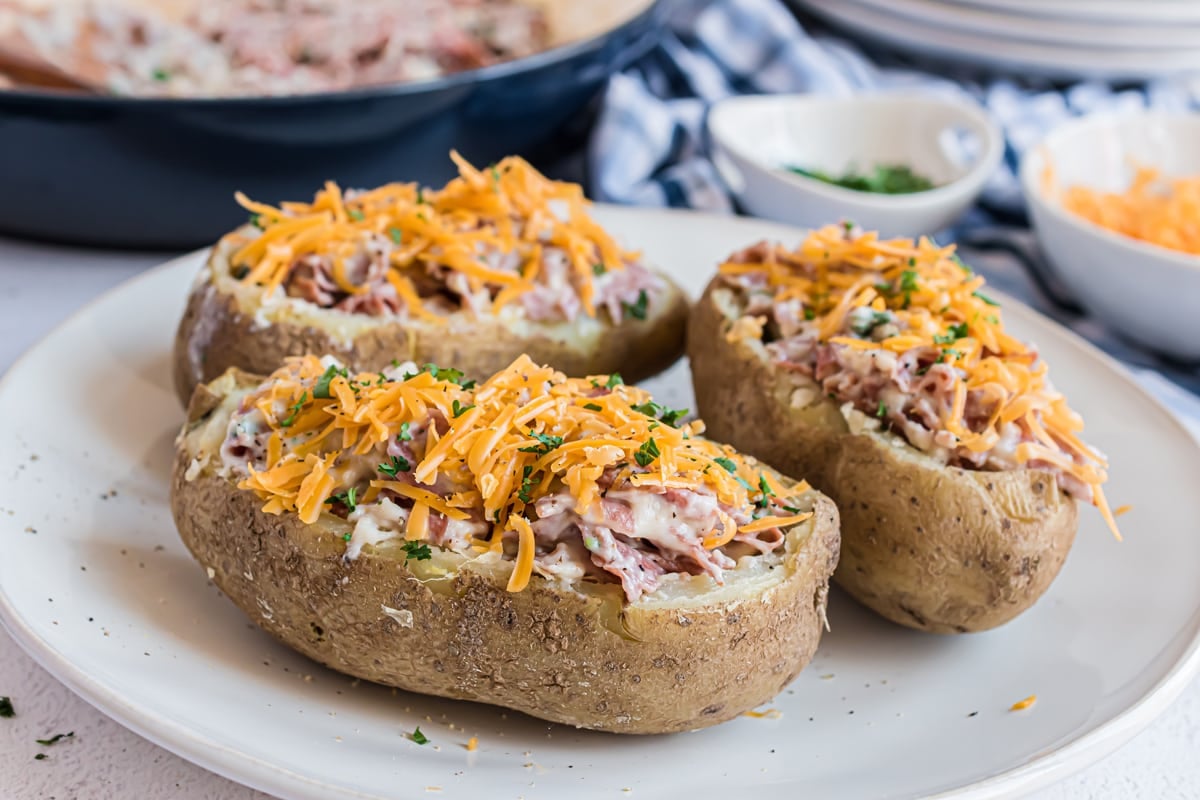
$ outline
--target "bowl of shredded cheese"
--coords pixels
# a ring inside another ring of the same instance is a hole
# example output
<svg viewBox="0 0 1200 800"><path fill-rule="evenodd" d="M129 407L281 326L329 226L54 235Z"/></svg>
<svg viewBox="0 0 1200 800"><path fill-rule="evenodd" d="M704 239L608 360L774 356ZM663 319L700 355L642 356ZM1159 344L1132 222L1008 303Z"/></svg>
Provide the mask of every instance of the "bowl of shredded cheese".
<svg viewBox="0 0 1200 800"><path fill-rule="evenodd" d="M1023 158L1021 179L1039 245L1061 280L1085 308L1131 340L1169 356L1187 361L1200 360L1200 114L1138 112L1084 117L1059 126Z"/></svg>

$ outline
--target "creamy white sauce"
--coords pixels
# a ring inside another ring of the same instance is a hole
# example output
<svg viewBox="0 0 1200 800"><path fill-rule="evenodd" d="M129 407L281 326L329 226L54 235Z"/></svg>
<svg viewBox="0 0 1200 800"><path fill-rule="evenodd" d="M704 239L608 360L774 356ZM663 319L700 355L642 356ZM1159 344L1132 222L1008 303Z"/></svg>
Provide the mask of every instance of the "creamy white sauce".
<svg viewBox="0 0 1200 800"><path fill-rule="evenodd" d="M409 511L397 505L387 498L383 498L379 502L369 505L359 505L347 518L354 526L343 559L348 562L357 559L364 547L377 545L401 536L409 515Z"/></svg>

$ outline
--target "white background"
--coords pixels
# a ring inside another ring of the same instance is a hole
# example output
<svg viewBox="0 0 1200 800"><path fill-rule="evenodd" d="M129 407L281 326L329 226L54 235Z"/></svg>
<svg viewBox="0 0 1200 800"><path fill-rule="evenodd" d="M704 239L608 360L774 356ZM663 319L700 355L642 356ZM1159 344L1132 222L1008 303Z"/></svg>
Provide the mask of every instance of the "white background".
<svg viewBox="0 0 1200 800"><path fill-rule="evenodd" d="M0 696L11 696L18 714L14 719L0 719L0 799L5 800L81 800L90 799L266 800L267 796L208 773L138 737L88 706L34 663L0 629ZM0 372L75 309L138 271L166 259L169 255L105 253L36 245L0 240ZM1198 681L1158 720L1123 749L1084 772L1034 796L1039 800L1200 798L1200 685ZM74 730L75 737L49 749L36 746L35 739ZM45 761L33 759L39 751L49 754ZM172 296L162 302L179 303Z"/></svg>

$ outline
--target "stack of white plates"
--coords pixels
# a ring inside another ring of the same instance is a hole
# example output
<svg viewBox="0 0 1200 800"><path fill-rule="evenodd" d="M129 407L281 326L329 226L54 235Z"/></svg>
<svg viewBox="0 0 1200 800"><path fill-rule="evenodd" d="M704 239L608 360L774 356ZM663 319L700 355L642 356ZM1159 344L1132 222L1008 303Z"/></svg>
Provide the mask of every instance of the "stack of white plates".
<svg viewBox="0 0 1200 800"><path fill-rule="evenodd" d="M843 30L911 55L944 61L950 60L1025 76L1061 79L1098 78L1113 80L1136 80L1200 70L1200 2L1189 0L793 0L798 5Z"/></svg>

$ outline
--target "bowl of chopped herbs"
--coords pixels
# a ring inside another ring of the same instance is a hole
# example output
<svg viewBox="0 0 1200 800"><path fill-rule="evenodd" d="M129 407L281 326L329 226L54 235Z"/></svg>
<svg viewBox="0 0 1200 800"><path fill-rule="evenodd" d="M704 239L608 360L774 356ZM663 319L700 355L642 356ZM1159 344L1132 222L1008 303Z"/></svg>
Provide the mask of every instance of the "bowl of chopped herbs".
<svg viewBox="0 0 1200 800"><path fill-rule="evenodd" d="M1003 155L1003 137L984 109L967 97L904 93L876 93L844 97L805 95L738 96L718 102L709 113L708 126L716 166L743 210L757 216L811 228L846 219L890 237L935 233L949 226L975 201Z"/></svg>

